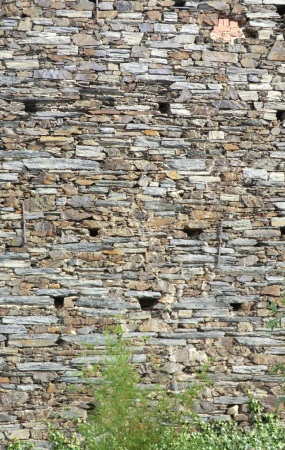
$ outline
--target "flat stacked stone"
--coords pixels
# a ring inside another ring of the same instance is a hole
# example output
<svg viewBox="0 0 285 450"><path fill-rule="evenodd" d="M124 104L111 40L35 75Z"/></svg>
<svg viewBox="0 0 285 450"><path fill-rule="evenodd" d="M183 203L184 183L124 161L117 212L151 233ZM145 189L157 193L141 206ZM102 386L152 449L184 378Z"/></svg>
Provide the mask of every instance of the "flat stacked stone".
<svg viewBox="0 0 285 450"><path fill-rule="evenodd" d="M103 331L113 324L120 324L135 345L134 363L145 370L145 383L176 381L181 389L195 380L195 374L208 358L214 358L209 373L214 385L207 388L198 409L201 416L232 417L244 424L247 420L247 390L256 392L268 406L281 390L281 379L270 374L270 369L276 362L285 363L284 330L280 328L271 333L266 326L272 301L282 310L284 283L285 207L284 168L285 128L283 6L279 0L197 1L176 2L172 0L99 1L98 12L94 1L80 0L73 1L35 0L13 2L2 0L0 15L0 129L1 238L0 271L0 394L1 398L0 439L2 446L13 438L28 439L40 447L45 444L47 433L44 418L52 419L55 409L67 426L72 426L72 417L85 416L90 397L71 391L70 387L81 383L78 367L99 362L105 350ZM93 344L96 353L86 349L86 344ZM71 407L67 416L66 403Z"/></svg>

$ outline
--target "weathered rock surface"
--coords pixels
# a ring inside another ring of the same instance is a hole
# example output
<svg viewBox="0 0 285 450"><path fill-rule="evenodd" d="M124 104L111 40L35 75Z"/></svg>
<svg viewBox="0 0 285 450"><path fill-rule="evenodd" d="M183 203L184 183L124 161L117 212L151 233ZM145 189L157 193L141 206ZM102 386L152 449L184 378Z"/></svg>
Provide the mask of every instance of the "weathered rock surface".
<svg viewBox="0 0 285 450"><path fill-rule="evenodd" d="M283 24L278 11L282 1L266 0L186 2L182 9L173 1L100 1L96 12L96 2L84 0L61 1L35 0L11 2L3 0L0 9L0 186L0 310L1 383L0 446L15 438L41 442L48 436L44 421L55 408L69 428L73 417L84 417L89 398L69 388L81 382L76 368L103 361L106 340L101 333L111 325L121 324L128 337L143 346L135 346L134 363L140 365L146 384L158 380L151 363L168 382L192 383L196 371L209 357L214 359L209 374L213 381L199 407L202 415L233 416L241 421L247 420L242 405L248 402L247 392L256 388L261 397L272 400L281 390L281 378L271 374L270 369L276 362L285 363L285 336L282 328L271 333L266 326L271 302L281 309L284 292L285 202L285 84ZM86 343L96 347L96 356L89 347Z"/></svg>

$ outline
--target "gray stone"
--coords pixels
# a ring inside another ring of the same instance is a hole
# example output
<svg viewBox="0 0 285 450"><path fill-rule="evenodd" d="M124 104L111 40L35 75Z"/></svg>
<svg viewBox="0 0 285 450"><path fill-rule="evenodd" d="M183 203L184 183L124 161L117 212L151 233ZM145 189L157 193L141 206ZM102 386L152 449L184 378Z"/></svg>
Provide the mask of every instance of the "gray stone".
<svg viewBox="0 0 285 450"><path fill-rule="evenodd" d="M93 171L97 172L100 171L100 167L99 163L93 161L76 159L52 158L46 159L48 158L35 158L33 159L24 159L23 162L26 167L30 170L51 170L55 171L72 170L82 170Z"/></svg>
<svg viewBox="0 0 285 450"><path fill-rule="evenodd" d="M68 367L63 365L63 364L51 362L43 363L45 362L37 362L39 363L33 362L29 362L25 363L20 363L16 364L17 370L27 372L32 372L32 373L40 371L46 372L50 372L50 371L54 372L61 371L65 371L69 368Z"/></svg>

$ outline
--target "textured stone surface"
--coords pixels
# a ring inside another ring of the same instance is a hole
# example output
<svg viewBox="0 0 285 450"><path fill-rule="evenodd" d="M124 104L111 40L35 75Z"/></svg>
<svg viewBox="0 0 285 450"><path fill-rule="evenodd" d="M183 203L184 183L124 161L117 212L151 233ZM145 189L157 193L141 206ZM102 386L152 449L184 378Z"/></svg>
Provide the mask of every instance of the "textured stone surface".
<svg viewBox="0 0 285 450"><path fill-rule="evenodd" d="M213 382L199 404L199 414L247 421L242 405L248 402L247 392L256 390L266 402L281 393L281 378L270 374L271 367L278 362L285 363L284 333L282 327L271 334L266 326L272 301L281 309L284 292L285 164L285 83L283 25L276 8L284 0L259 0L208 2L187 1L184 8L175 7L173 1L100 1L97 15L94 1L80 0L67 1L34 0L11 2L2 0L0 20L0 129L0 248L0 278L1 416L0 445L14 438L45 441L47 433L43 420L55 410L69 428L73 417L84 417L90 398L69 388L81 382L76 368L103 361L106 341L102 333L111 325L121 325L128 338L135 343L133 361L144 374L144 382L191 383L201 364L212 357L209 375Z"/></svg>

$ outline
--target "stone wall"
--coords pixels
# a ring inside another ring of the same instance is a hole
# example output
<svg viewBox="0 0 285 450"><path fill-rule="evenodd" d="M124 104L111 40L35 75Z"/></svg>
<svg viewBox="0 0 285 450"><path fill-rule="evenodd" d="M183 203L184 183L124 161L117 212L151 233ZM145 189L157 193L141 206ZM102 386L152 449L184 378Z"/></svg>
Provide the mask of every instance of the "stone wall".
<svg viewBox="0 0 285 450"><path fill-rule="evenodd" d="M102 331L112 324L121 323L127 335L136 343L134 359L145 375L145 382L177 382L177 388L193 381L200 366L209 357L213 359L209 374L215 384L207 389L198 409L202 416L234 417L241 422L245 422L249 389L271 407L280 391L280 378L271 375L270 368L277 362L285 362L284 330L280 328L271 333L265 326L269 304L274 301L280 308L284 283L285 208L284 175L285 153L285 87L284 0L204 1L190 0L98 1L77 0L2 0L0 35L1 168L0 341L0 440L3 444L15 437L38 442L39 448L45 448L46 428L43 419L52 420L55 410L67 428L73 415L85 416L90 398L71 389L79 384L78 367L98 361L104 349ZM85 349L85 343L95 344L95 353Z"/></svg>

